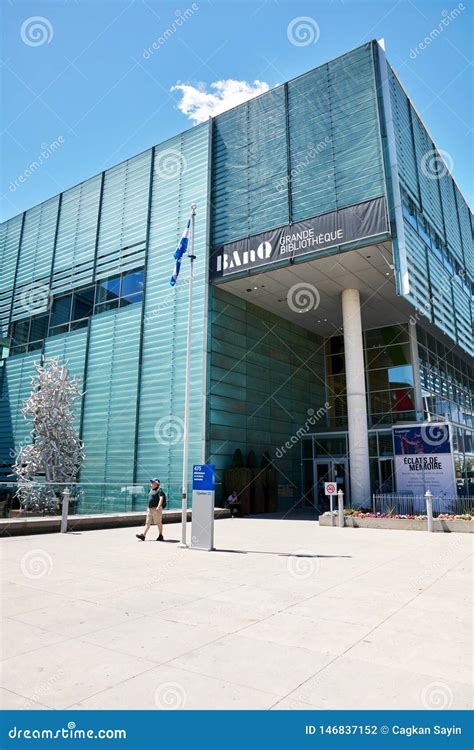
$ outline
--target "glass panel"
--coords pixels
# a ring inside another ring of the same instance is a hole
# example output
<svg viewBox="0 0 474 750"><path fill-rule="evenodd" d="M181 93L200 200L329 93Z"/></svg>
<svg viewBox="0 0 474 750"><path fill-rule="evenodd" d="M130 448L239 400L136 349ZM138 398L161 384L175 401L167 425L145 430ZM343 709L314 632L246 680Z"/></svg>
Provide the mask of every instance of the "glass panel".
<svg viewBox="0 0 474 750"><path fill-rule="evenodd" d="M330 420L337 417L346 417L347 413L347 402L344 397L340 397L336 398L329 395L328 400L330 406L328 414Z"/></svg>
<svg viewBox="0 0 474 750"><path fill-rule="evenodd" d="M71 330L76 330L78 329L87 327L89 320L90 319L87 318L71 323Z"/></svg>
<svg viewBox="0 0 474 750"><path fill-rule="evenodd" d="M303 458L308 459L312 458L312 438L310 439L303 439L302 444L302 454Z"/></svg>
<svg viewBox="0 0 474 750"><path fill-rule="evenodd" d="M121 296L127 298L138 294L141 296L143 292L144 278L144 274L143 270L141 270L124 275L122 279ZM133 301L139 301L135 297Z"/></svg>
<svg viewBox="0 0 474 750"><path fill-rule="evenodd" d="M370 425L373 427L377 427L386 426L392 424L393 420L393 414L389 411L381 413L373 413L370 418ZM397 415L397 421L401 420L401 415Z"/></svg>
<svg viewBox="0 0 474 750"><path fill-rule="evenodd" d="M315 500L317 505L322 509L326 509L329 504L329 500L324 491L324 483L328 481L332 481L332 475L330 462L326 463L315 463L315 470L316 475L315 480Z"/></svg>
<svg viewBox="0 0 474 750"><path fill-rule="evenodd" d="M371 486L371 491L376 493L380 492L379 471L378 466L379 462L377 458L369 458L369 466Z"/></svg>
<svg viewBox="0 0 474 750"><path fill-rule="evenodd" d="M49 332L49 336L53 336L68 332L69 328L69 324L64 324L66 325L57 326L53 328L50 328Z"/></svg>
<svg viewBox="0 0 474 750"><path fill-rule="evenodd" d="M108 310L113 309L118 307L119 303L119 299L117 298L104 303L97 305L96 304L95 311L96 314Z"/></svg>
<svg viewBox="0 0 474 750"><path fill-rule="evenodd" d="M379 432L378 434L379 456L393 456L393 438L391 432Z"/></svg>
<svg viewBox="0 0 474 750"><path fill-rule="evenodd" d="M52 306L50 324L51 327L67 323L70 321L72 295L70 294L64 296L55 298Z"/></svg>
<svg viewBox="0 0 474 750"><path fill-rule="evenodd" d="M334 355L327 358L327 369L328 375L336 375L340 374L344 372L344 356L340 355Z"/></svg>
<svg viewBox="0 0 474 750"><path fill-rule="evenodd" d="M399 367L389 368L388 373L388 378L390 383L392 387L394 386L413 385L413 371L411 365L408 365Z"/></svg>
<svg viewBox="0 0 474 750"><path fill-rule="evenodd" d="M380 480L381 484L380 489L382 493L389 493L394 492L394 482L393 459L384 460L380 460Z"/></svg>
<svg viewBox="0 0 474 750"><path fill-rule="evenodd" d="M369 455L372 456L376 456L378 455L377 444L377 438L376 434L373 433L368 435Z"/></svg>
<svg viewBox="0 0 474 750"><path fill-rule="evenodd" d="M28 341L29 334L30 320L29 319L18 321L14 324L13 329L12 338L11 336L12 345L20 345Z"/></svg>
<svg viewBox="0 0 474 750"><path fill-rule="evenodd" d="M309 506L313 504L314 500L313 483L314 485L313 465L313 461L305 461L303 464L303 479L304 485L305 505Z"/></svg>
<svg viewBox="0 0 474 750"><path fill-rule="evenodd" d="M346 496L347 492L345 483L346 475L346 467L345 463L334 462L333 467L333 479L336 483L338 488L343 490L345 497L345 502L347 505L347 498Z"/></svg>
<svg viewBox="0 0 474 750"><path fill-rule="evenodd" d="M429 226L427 222L423 219L422 218L418 225L418 230L420 235L425 242L428 246L431 246L431 240L429 232Z"/></svg>
<svg viewBox="0 0 474 750"><path fill-rule="evenodd" d="M365 345L367 349L378 347L384 347L391 344L406 342L408 341L408 332L406 326L396 325L376 329L372 329L365 331Z"/></svg>
<svg viewBox="0 0 474 750"><path fill-rule="evenodd" d="M402 344L400 345L393 345L378 349L371 349L366 352L367 364L368 369L406 365L410 363L410 352L408 344Z"/></svg>
<svg viewBox="0 0 474 750"><path fill-rule="evenodd" d="M73 307L72 320L77 320L91 316L93 313L95 288L96 287L92 286L85 289L79 290L74 293Z"/></svg>
<svg viewBox="0 0 474 750"><path fill-rule="evenodd" d="M31 321L30 335L29 337L30 341L36 341L44 339L46 337L48 328L49 314L34 317Z"/></svg>
<svg viewBox="0 0 474 750"><path fill-rule="evenodd" d="M408 205L404 200L402 204L403 211L403 215L417 231L418 226L417 224L416 213L413 207Z"/></svg>
<svg viewBox="0 0 474 750"><path fill-rule="evenodd" d="M405 365L405 366L389 368L380 370L374 370L369 372L369 389L373 391L378 390L384 390L394 386L400 386L413 385L413 373L410 365Z"/></svg>
<svg viewBox="0 0 474 750"><path fill-rule="evenodd" d="M426 335L424 329L419 326L416 327L416 331L418 342L419 346L426 346Z"/></svg>
<svg viewBox="0 0 474 750"><path fill-rule="evenodd" d="M474 434L468 431L464 431L464 444L465 452L468 453L474 453Z"/></svg>
<svg viewBox="0 0 474 750"><path fill-rule="evenodd" d="M142 301L143 295L142 293L137 293L120 299L120 306L123 307L129 305L129 304L138 303Z"/></svg>
<svg viewBox="0 0 474 750"><path fill-rule="evenodd" d="M336 436L332 437L315 437L315 446L316 456L319 458L324 458L325 456L338 457L346 455L346 443L345 436Z"/></svg>
<svg viewBox="0 0 474 750"><path fill-rule="evenodd" d="M326 345L326 350L328 355L337 354L343 353L344 349L343 340L343 336L334 336L327 340Z"/></svg>
<svg viewBox="0 0 474 750"><path fill-rule="evenodd" d="M391 403L390 398L389 391L384 391L380 392L375 392L370 394L370 412L373 414L385 413L390 411Z"/></svg>
<svg viewBox="0 0 474 750"><path fill-rule="evenodd" d="M331 376L327 376L327 383L328 393L335 396L345 394L346 388L346 383L344 374L339 375Z"/></svg>
<svg viewBox="0 0 474 750"><path fill-rule="evenodd" d="M43 340L39 340L41 341L37 341L31 342L28 346L28 351L32 351L40 349L42 349L43 344Z"/></svg>
<svg viewBox="0 0 474 750"><path fill-rule="evenodd" d="M97 286L96 299L96 304L117 299L120 295L120 276L116 276L99 282Z"/></svg>
<svg viewBox="0 0 474 750"><path fill-rule="evenodd" d="M388 369L384 369L374 370L368 372L369 387L369 391L387 390L389 387L388 373Z"/></svg>
<svg viewBox="0 0 474 750"><path fill-rule="evenodd" d="M392 409L397 412L406 411L410 411L414 409L414 398L412 389L402 390L404 389L398 389L390 392L390 396L392 404Z"/></svg>
<svg viewBox="0 0 474 750"><path fill-rule="evenodd" d="M404 422L402 423L412 422L416 422L416 411L398 412L394 411L392 415L392 422L397 423ZM388 421L387 419L383 421Z"/></svg>

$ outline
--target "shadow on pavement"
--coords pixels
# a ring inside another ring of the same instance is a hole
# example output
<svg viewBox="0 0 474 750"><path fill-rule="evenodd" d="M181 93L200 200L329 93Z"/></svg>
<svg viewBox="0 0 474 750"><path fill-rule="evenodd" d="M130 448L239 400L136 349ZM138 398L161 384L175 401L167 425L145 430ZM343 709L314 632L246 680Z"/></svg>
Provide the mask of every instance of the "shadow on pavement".
<svg viewBox="0 0 474 750"><path fill-rule="evenodd" d="M310 558L352 558L352 555L322 555L298 552L296 553L287 553L270 551L254 550L240 550L215 548L213 552L220 552L238 554L254 554L273 555L287 557Z"/></svg>

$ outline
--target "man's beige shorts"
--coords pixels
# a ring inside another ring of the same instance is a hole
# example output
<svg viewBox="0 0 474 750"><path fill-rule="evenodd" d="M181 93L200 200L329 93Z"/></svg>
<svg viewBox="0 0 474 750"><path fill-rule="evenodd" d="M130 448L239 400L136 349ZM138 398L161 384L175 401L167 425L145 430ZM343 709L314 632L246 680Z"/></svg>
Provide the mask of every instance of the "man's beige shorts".
<svg viewBox="0 0 474 750"><path fill-rule="evenodd" d="M148 508L147 513L146 523L151 525L161 523L162 521L162 508Z"/></svg>

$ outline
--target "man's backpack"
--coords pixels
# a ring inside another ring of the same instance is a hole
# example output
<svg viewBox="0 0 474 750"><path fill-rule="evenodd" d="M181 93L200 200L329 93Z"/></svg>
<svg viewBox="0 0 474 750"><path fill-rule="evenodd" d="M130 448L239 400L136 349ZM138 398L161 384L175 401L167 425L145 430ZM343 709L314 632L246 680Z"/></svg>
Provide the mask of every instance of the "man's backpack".
<svg viewBox="0 0 474 750"><path fill-rule="evenodd" d="M166 495L163 491L160 490L160 496L162 499L162 509L165 509L167 504L167 500Z"/></svg>

